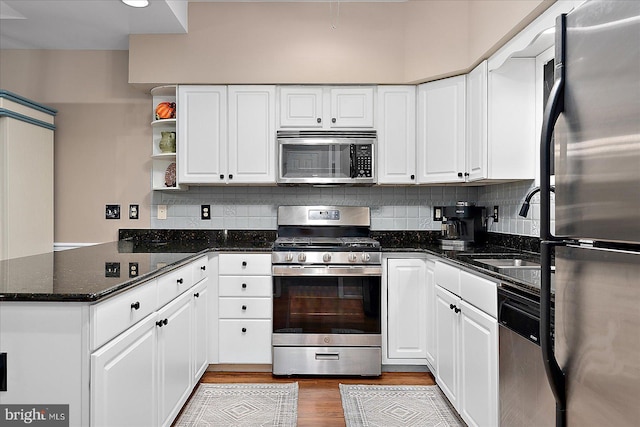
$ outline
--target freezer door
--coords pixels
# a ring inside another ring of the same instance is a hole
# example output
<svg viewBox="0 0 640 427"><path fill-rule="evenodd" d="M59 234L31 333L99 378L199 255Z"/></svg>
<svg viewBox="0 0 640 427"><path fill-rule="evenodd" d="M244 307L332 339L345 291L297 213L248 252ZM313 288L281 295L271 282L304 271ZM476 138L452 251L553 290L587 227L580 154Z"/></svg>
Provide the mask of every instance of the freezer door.
<svg viewBox="0 0 640 427"><path fill-rule="evenodd" d="M555 127L556 203L556 235L617 242L640 242L640 1L610 1L588 1L567 16L567 30L565 50L566 72L564 111Z"/></svg>
<svg viewBox="0 0 640 427"><path fill-rule="evenodd" d="M555 345L559 363L566 375L567 387L567 426L637 426L640 419L640 405L638 399L640 393L640 253L570 247L556 248Z"/></svg>

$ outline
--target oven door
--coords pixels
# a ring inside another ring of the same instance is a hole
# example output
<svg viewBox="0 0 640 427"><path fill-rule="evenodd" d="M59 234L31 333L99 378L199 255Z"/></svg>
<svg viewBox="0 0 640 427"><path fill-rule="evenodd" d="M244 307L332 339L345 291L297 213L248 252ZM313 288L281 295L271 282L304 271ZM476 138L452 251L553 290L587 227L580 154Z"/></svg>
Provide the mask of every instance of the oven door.
<svg viewBox="0 0 640 427"><path fill-rule="evenodd" d="M326 346L379 346L381 342L381 280L382 270L380 266L273 266L273 344L291 346L319 345Z"/></svg>

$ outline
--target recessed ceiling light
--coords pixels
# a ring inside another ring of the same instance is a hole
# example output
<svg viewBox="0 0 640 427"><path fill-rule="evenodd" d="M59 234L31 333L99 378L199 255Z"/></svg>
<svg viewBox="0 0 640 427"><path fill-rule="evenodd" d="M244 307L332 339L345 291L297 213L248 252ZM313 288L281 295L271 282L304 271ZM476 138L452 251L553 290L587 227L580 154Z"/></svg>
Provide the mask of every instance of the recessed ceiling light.
<svg viewBox="0 0 640 427"><path fill-rule="evenodd" d="M129 6L139 8L145 7L149 5L149 1L147 0L121 0L123 3Z"/></svg>

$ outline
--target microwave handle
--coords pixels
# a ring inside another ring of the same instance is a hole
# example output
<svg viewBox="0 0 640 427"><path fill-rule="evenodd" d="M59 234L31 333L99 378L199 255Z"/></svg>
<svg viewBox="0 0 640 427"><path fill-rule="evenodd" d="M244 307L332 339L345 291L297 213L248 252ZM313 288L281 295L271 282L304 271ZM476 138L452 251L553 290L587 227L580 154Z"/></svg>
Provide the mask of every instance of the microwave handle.
<svg viewBox="0 0 640 427"><path fill-rule="evenodd" d="M356 161L356 145L354 144L350 144L350 177L352 178L356 178L358 173L356 166L357 162Z"/></svg>

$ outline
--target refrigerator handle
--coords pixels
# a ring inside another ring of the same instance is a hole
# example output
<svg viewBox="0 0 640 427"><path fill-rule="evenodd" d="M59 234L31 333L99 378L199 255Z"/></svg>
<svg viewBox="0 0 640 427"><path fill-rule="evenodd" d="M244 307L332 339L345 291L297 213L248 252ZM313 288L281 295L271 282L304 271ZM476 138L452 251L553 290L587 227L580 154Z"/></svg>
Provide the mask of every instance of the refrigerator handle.
<svg viewBox="0 0 640 427"><path fill-rule="evenodd" d="M540 340L543 362L547 378L556 401L556 427L562 427L566 426L566 393L565 376L556 359L553 346L553 338L551 332L551 265L553 249L558 246L562 246L566 243L551 234L551 202L550 169L552 152L550 152L551 140L555 124L564 107L566 20L566 15L562 14L556 20L555 61L555 80L544 110L540 150L540 192L541 214L540 228L541 248L541 284L540 307Z"/></svg>

